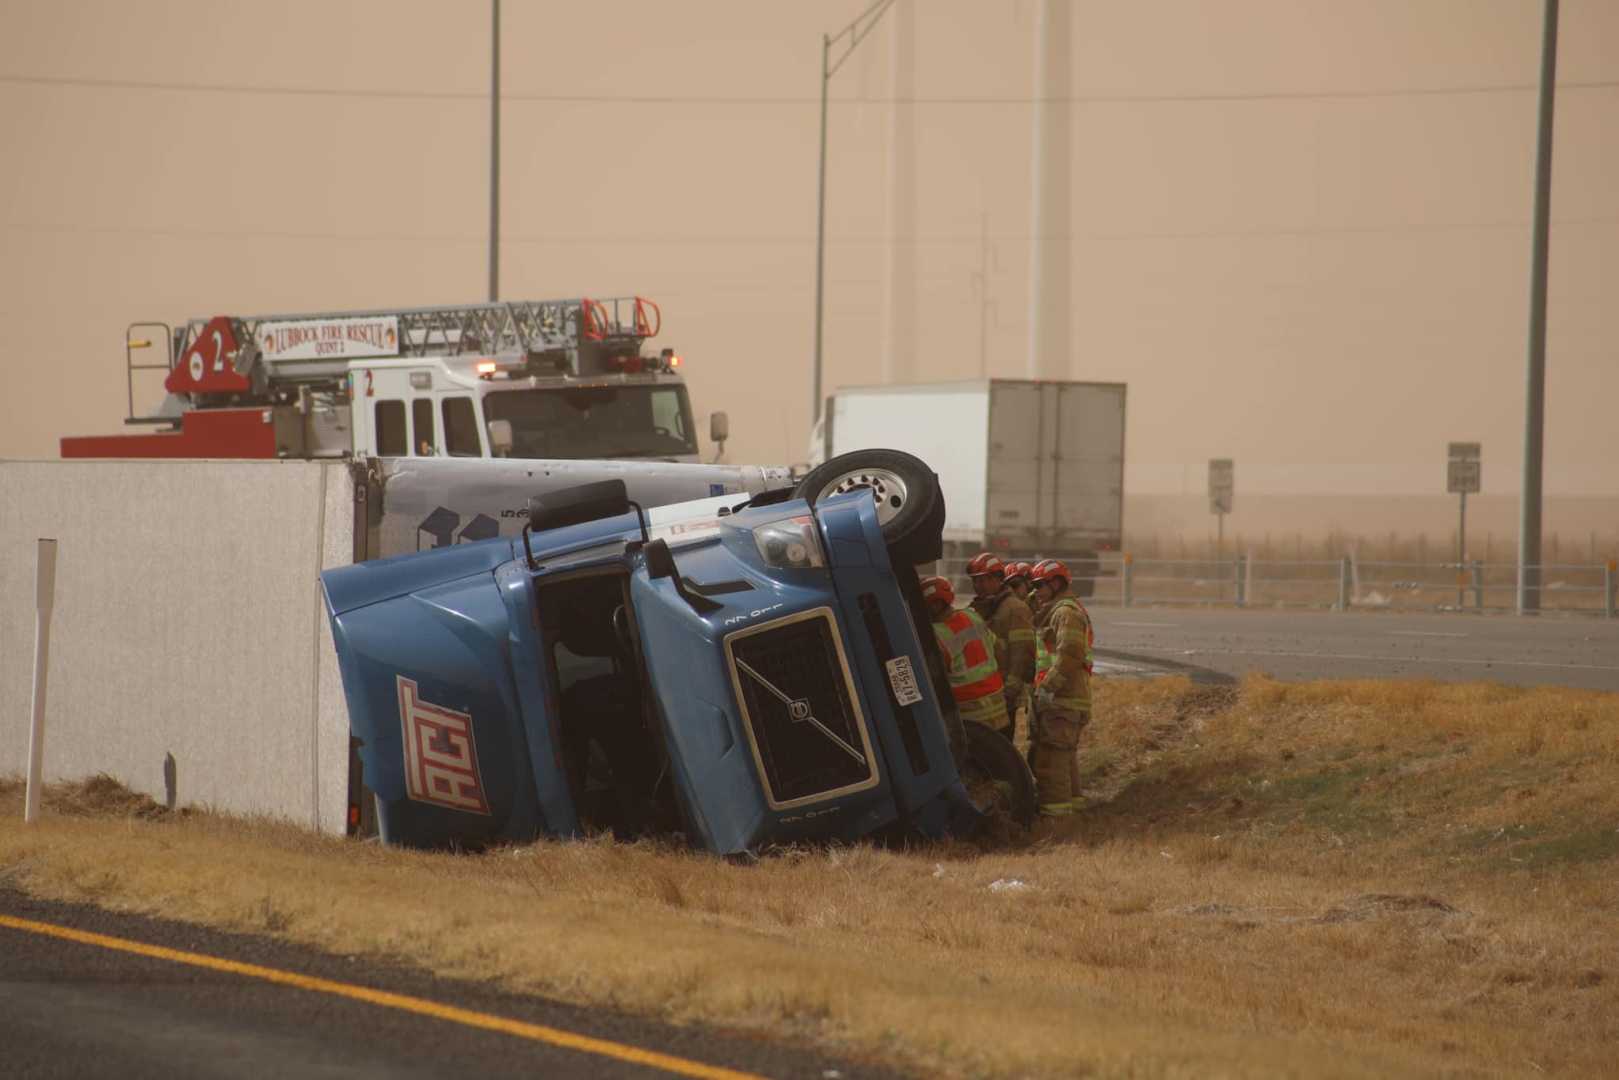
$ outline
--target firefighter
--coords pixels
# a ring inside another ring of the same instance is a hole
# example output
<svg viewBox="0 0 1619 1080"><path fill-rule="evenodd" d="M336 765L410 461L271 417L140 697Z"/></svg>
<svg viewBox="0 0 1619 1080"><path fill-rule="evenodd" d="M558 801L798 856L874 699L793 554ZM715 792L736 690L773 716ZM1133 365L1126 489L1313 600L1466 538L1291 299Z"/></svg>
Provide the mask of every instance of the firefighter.
<svg viewBox="0 0 1619 1080"><path fill-rule="evenodd" d="M1090 721L1092 704L1090 687L1092 631L1088 614L1070 590L1071 573L1061 561L1047 558L1035 566L1030 577L1042 607L1041 631L1051 663L1039 678L1034 696L1036 723L1031 742L1031 767L1036 779L1041 814L1051 816L1070 813L1076 808L1078 770L1075 756L1081 731Z"/></svg>
<svg viewBox="0 0 1619 1080"><path fill-rule="evenodd" d="M972 582L975 594L971 607L987 624L998 640L996 659L1002 679L1008 720L1002 734L1012 741L1017 710L1023 705L1026 688L1031 684L1035 674L1035 638L1033 618L1028 606L1005 583L1005 563L992 552L982 552L967 564L967 573Z"/></svg>
<svg viewBox="0 0 1619 1080"><path fill-rule="evenodd" d="M1007 578L1009 585L1018 592L1030 609L1035 629L1036 663L1036 682L1049 666L1049 657L1045 648L1044 638L1040 630L1044 615L1044 606L1040 591L1033 588L1033 570L1043 559L1033 563L1023 562L1011 564Z"/></svg>
<svg viewBox="0 0 1619 1080"><path fill-rule="evenodd" d="M1029 577L1032 570L1032 564L1020 561L1006 563L1003 580L1008 588L1021 600L1031 608L1033 614L1033 602L1030 594L1031 588Z"/></svg>
<svg viewBox="0 0 1619 1080"><path fill-rule="evenodd" d="M1043 642L1037 629L1040 621L1040 614L1036 607L1036 599L1031 590L1030 576L1033 564L1027 561L1007 562L1003 579L1009 590L1029 607L1034 634L1034 654L1035 664L1034 675L1025 686L1021 704L1024 711L1025 721L1025 730L1031 744L1034 719L1032 700L1035 679L1047 665Z"/></svg>
<svg viewBox="0 0 1619 1080"><path fill-rule="evenodd" d="M961 717L1001 730L1008 726L1002 678L995 659L996 652L993 632L971 608L953 609L955 594L950 582L941 577L927 577L921 583L923 596L928 606L935 635L947 664L948 679Z"/></svg>

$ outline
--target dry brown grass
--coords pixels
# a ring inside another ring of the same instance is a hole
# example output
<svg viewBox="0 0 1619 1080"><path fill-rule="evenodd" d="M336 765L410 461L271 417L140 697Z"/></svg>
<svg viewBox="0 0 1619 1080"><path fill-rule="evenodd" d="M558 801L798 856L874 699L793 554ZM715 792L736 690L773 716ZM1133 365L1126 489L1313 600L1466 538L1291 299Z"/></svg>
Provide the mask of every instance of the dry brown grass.
<svg viewBox="0 0 1619 1080"><path fill-rule="evenodd" d="M1090 810L1022 849L798 850L743 867L648 844L546 843L471 857L402 852L212 815L80 818L54 814L32 829L18 822L19 788L0 791L0 875L35 893L285 937L339 952L389 957L568 999L801 1036L953 1075L1612 1075L1619 1027L1619 695L1495 686L1357 682L1286 685L1252 677L1239 690L1194 688L1182 681L1104 682L1084 755ZM990 890L1000 880L1024 881L1028 888Z"/></svg>

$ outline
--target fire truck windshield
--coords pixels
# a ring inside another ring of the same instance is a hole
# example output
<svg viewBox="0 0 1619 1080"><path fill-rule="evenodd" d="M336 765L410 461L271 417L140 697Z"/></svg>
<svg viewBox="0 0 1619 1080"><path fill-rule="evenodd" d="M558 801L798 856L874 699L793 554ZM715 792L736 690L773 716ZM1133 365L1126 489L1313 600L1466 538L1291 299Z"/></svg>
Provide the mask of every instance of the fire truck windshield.
<svg viewBox="0 0 1619 1080"><path fill-rule="evenodd" d="M512 428L512 457L574 459L637 457L673 457L698 453L686 387L677 384L518 389L488 392L483 401L487 420L508 420Z"/></svg>

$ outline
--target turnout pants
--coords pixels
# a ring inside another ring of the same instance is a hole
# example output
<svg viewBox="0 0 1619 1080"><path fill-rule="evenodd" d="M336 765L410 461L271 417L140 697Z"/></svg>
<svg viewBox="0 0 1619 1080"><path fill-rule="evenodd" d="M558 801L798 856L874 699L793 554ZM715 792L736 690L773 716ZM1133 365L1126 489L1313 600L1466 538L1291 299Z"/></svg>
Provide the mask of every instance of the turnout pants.
<svg viewBox="0 0 1619 1080"><path fill-rule="evenodd" d="M1011 722L1003 693L995 692L971 702L957 702L957 709L964 721L975 721L1001 733L1008 733L1011 726Z"/></svg>
<svg viewBox="0 0 1619 1080"><path fill-rule="evenodd" d="M1031 738L1031 767L1036 781L1040 808L1067 808L1077 791L1077 763L1075 759L1080 733L1090 720L1089 710L1075 709L1049 709L1039 713L1037 727Z"/></svg>

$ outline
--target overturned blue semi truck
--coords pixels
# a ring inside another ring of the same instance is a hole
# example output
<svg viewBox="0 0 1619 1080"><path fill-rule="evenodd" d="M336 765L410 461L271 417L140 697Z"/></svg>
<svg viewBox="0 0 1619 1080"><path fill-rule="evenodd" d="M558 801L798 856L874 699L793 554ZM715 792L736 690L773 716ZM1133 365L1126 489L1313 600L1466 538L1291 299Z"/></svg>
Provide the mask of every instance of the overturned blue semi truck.
<svg viewBox="0 0 1619 1080"><path fill-rule="evenodd" d="M1022 759L1001 735L958 719L913 567L938 557L945 506L936 475L920 460L897 451L867 450L832 459L793 486L746 498L730 495L642 511L616 479L535 495L521 537L498 538L330 570L322 574L364 790L373 793L376 830L385 844L468 849L611 829L618 836L670 835L724 856L797 841L972 833L993 815L1026 823L1033 811L1033 785Z"/></svg>

